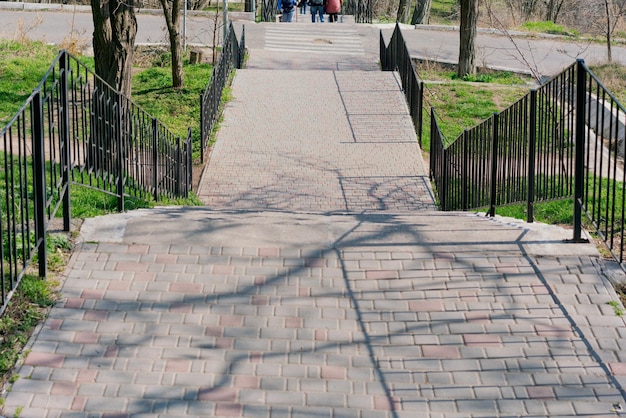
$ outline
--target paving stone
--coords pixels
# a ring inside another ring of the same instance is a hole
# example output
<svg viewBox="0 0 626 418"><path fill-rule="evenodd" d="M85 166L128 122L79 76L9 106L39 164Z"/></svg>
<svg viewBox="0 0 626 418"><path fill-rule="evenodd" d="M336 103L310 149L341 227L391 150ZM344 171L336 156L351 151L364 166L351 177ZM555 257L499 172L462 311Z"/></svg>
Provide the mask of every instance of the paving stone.
<svg viewBox="0 0 626 418"><path fill-rule="evenodd" d="M566 416L608 413L607 406L622 401L626 359L624 322L605 303L616 297L600 272L598 257L573 254L573 246L556 255L532 250L524 236L531 226L481 215L436 212L429 181L396 72L340 71L337 62L327 71L300 71L291 68L311 53L284 64L290 53L280 50L281 69L238 69L232 87L234 99L225 106L222 125L198 194L208 208L156 208L124 220L127 235L118 242L80 243L63 278L63 298L30 344L30 353L16 372L20 377L5 396L5 413L42 417L108 417L119 413L136 416L353 417L442 417ZM360 42L370 42L347 25L315 27L317 38L341 36ZM251 44L265 39L264 30L299 30L298 26L251 25ZM286 124L282 112L300 110L304 103L320 103ZM264 50L250 48L250 59L260 67ZM151 232L145 236L134 235L142 222ZM376 28L371 44L376 53L380 34ZM318 122L335 114L333 123ZM316 57L326 66L327 54Z"/></svg>

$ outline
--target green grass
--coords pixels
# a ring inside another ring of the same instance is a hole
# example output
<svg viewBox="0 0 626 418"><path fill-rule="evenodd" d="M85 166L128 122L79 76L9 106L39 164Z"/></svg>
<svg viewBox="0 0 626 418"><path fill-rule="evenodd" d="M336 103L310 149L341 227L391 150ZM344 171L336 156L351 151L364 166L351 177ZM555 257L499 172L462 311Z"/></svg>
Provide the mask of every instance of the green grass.
<svg viewBox="0 0 626 418"><path fill-rule="evenodd" d="M470 128L477 125L490 117L496 112L503 110L528 93L528 88L520 86L490 84L479 87L474 84L462 82L438 83L427 83L424 98L427 104L427 108L433 107L437 115L440 129L447 141L451 142L463 133L464 129ZM430 150L429 140L430 130L429 120L430 116L429 112L425 112L425 118L423 138L425 152Z"/></svg>
<svg viewBox="0 0 626 418"><path fill-rule="evenodd" d="M538 203L536 203L533 208L534 220L543 223L555 225L564 225L571 226L573 223L573 199L564 199ZM527 219L526 203L522 204L516 204L498 207L496 209L496 213L501 216L525 220Z"/></svg>
<svg viewBox="0 0 626 418"><path fill-rule="evenodd" d="M530 78L510 72L485 70L460 80L453 68L430 62L417 63L416 69L420 79L425 80L423 133L422 146L426 152L430 151L430 108L434 108L436 112L440 129L448 142L455 140L464 130L475 126L492 116L495 112L502 111L528 93L530 89Z"/></svg>
<svg viewBox="0 0 626 418"><path fill-rule="evenodd" d="M4 40L0 40L0 127L3 127L18 110L39 83L57 54L56 48L40 42L29 42L21 43Z"/></svg>
<svg viewBox="0 0 626 418"><path fill-rule="evenodd" d="M563 26L550 21L531 21L522 24L521 29L531 32L549 34L557 35L568 36L572 37L579 36L579 32L575 30L567 28Z"/></svg>
<svg viewBox="0 0 626 418"><path fill-rule="evenodd" d="M626 105L626 66L614 63L604 63L606 64L594 65L589 66L590 70L601 80L603 85L609 90L622 105Z"/></svg>
<svg viewBox="0 0 626 418"><path fill-rule="evenodd" d="M147 67L137 68L133 76L133 93L132 100L154 117L158 119L175 135L186 139L188 126L192 128L194 144L199 144L200 128L199 123L200 108L199 97L206 87L211 75L211 66L207 64L190 65L187 59L184 64L185 86L181 89L172 89L171 84L171 70L169 66L169 52L163 51ZM18 110L41 80L58 52L56 47L39 42L26 42L0 41L0 126L3 127ZM93 58L81 56L78 60L93 71L94 67ZM194 155L199 155L199 150L194 150Z"/></svg>
<svg viewBox="0 0 626 418"><path fill-rule="evenodd" d="M481 83L489 83L516 86L527 86L533 81L530 77L509 71L495 71L488 69L484 69L480 68L475 75L468 75L459 80L455 66L450 66L428 61L423 61L416 64L416 69L420 78L424 80L445 82L454 81L461 81Z"/></svg>
<svg viewBox="0 0 626 418"><path fill-rule="evenodd" d="M44 318L48 307L54 304L57 297L55 288L59 283L48 280L43 280L31 275L25 275L0 319L0 384L3 384L10 379L16 381L11 375L13 368L17 361L24 346L36 325Z"/></svg>
<svg viewBox="0 0 626 418"><path fill-rule="evenodd" d="M431 23L444 24L457 24L458 20L459 6L457 0L434 0L431 5Z"/></svg>
<svg viewBox="0 0 626 418"><path fill-rule="evenodd" d="M133 101L150 114L160 120L172 133L184 139L187 135L187 129L191 126L194 145L199 146L200 140L200 96L204 91L210 79L212 66L206 64L192 65L188 64L184 66L185 84L182 89L175 89L171 87L171 68L155 66L156 67L140 69L133 77ZM194 149L194 157L199 156L199 149Z"/></svg>
<svg viewBox="0 0 626 418"><path fill-rule="evenodd" d="M222 14L223 6L223 2L219 0L215 2L203 9L203 11L210 12L214 12L218 11ZM244 2L228 2L228 11L231 12L235 11L239 12L243 12L245 8ZM221 16L218 18L221 20Z"/></svg>
<svg viewBox="0 0 626 418"><path fill-rule="evenodd" d="M101 192L95 189L73 185L71 191L70 198L72 210L72 217L80 219L90 218L116 212L117 210L117 199L115 196ZM173 199L161 197L157 203L152 198L142 199L130 196L125 197L124 205L126 210L133 210L143 208L151 208L157 205L162 206L174 205L189 206L200 206L204 204L193 193L187 198ZM60 212L57 216L61 216Z"/></svg>
<svg viewBox="0 0 626 418"><path fill-rule="evenodd" d="M607 302L607 304L612 307L616 316L620 317L624 315L624 309L621 303L617 301L611 301Z"/></svg>

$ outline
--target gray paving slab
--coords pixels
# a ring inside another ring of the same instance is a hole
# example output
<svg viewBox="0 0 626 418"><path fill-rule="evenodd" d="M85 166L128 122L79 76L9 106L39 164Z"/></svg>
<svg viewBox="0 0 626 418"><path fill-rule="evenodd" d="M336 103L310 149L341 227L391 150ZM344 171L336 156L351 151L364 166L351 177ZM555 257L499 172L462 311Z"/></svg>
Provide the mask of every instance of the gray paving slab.
<svg viewBox="0 0 626 418"><path fill-rule="evenodd" d="M50 417L407 417L616 416L614 405L623 405L626 374L624 319L607 303L618 300L608 277L621 274L602 258L592 244L568 244L572 232L562 228L476 214L436 212L424 162L394 73L373 72L371 62L358 69L368 47L351 68L339 68L336 58L313 70L305 65L316 56L336 55L326 48L294 58L299 52L267 51L259 38L248 50L255 67L237 71L224 120L199 192L206 206L156 208L94 218L84 222L78 245L63 276L60 300L30 342L15 372L17 379L3 395L5 416ZM355 36L354 27L346 24L331 28ZM259 25L255 37L267 36Z"/></svg>

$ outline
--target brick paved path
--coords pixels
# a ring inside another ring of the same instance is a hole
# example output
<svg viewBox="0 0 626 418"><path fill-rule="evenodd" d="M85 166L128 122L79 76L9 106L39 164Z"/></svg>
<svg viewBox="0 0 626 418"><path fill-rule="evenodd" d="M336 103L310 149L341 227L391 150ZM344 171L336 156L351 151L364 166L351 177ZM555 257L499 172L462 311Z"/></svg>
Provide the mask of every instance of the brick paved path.
<svg viewBox="0 0 626 418"><path fill-rule="evenodd" d="M227 107L219 138L214 150L211 163L199 192L199 197L212 207L320 212L378 210L415 210L435 208L426 170L403 95L399 93L398 80L393 72L367 71L299 71L254 69L238 71L233 86L234 100Z"/></svg>
<svg viewBox="0 0 626 418"><path fill-rule="evenodd" d="M232 95L200 193L206 208L159 208L90 219L82 227L81 240L63 279L62 298L29 346L10 392L5 393L4 415L41 418L64 417L411 417L616 416L612 405L623 402L626 372L624 319L607 303L618 299L605 277L611 272L591 245L562 244L571 234L563 229L475 215L435 212L426 174L394 74L365 71L312 71L270 70L272 54L256 61L254 49L250 51L253 69L236 72ZM326 114L335 115L331 124L318 121ZM285 57L303 63L303 57Z"/></svg>

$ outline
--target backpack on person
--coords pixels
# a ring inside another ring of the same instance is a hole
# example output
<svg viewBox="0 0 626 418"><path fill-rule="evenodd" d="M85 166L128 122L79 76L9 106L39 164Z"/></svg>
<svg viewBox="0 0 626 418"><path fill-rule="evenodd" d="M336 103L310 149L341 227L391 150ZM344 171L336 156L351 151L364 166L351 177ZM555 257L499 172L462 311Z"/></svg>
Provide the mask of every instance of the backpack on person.
<svg viewBox="0 0 626 418"><path fill-rule="evenodd" d="M281 0L281 6L283 13L288 13L292 11L294 7L294 0Z"/></svg>

